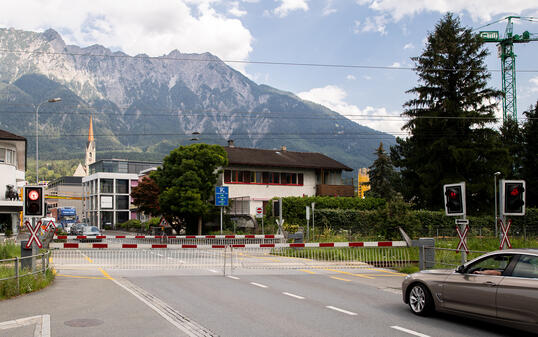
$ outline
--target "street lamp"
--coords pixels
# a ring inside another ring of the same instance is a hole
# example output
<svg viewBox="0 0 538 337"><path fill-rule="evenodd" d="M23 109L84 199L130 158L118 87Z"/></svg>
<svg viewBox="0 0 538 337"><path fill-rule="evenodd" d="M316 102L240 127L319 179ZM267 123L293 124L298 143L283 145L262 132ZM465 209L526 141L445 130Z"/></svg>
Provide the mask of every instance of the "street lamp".
<svg viewBox="0 0 538 337"><path fill-rule="evenodd" d="M501 176L501 172L495 172L494 175L494 180L495 206L495 236L497 236L498 226L498 211L497 206L498 208L498 204L497 186L497 178L500 174Z"/></svg>
<svg viewBox="0 0 538 337"><path fill-rule="evenodd" d="M53 98L44 101L38 104L35 111L35 125L36 145L36 186L39 182L38 175L38 169L39 165L38 164L38 116L39 108L40 108L42 104L59 102L63 99L59 98Z"/></svg>

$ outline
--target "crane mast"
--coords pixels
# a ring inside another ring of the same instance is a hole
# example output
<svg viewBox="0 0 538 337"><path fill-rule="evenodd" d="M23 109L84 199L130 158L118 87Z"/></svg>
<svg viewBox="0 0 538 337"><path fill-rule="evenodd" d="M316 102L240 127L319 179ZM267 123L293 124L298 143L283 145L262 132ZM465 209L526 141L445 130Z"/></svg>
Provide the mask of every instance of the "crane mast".
<svg viewBox="0 0 538 337"><path fill-rule="evenodd" d="M532 34L526 31L521 35L513 35L513 24L512 19L533 19L531 18L516 16L509 16L505 18L508 22L505 31L505 36L501 38L498 31L480 31L480 36L484 42L490 42L497 43L498 49L498 55L501 60L502 86L503 96L503 122L510 118L517 122L517 107L516 84L516 55L513 48L514 43L527 43L531 41L538 41L538 38L531 37Z"/></svg>

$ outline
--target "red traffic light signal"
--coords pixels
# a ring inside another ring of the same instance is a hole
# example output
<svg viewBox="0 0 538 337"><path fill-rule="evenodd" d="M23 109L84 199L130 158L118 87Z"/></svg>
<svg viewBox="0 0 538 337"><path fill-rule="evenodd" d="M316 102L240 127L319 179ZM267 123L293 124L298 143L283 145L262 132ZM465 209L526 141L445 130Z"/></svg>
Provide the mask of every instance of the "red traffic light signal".
<svg viewBox="0 0 538 337"><path fill-rule="evenodd" d="M521 180L502 180L501 184L502 204L501 211L503 215L525 215L525 181Z"/></svg>
<svg viewBox="0 0 538 337"><path fill-rule="evenodd" d="M449 216L454 216L465 215L466 211L465 194L465 184L463 181L462 183L452 184L447 184L443 186L445 210L445 214Z"/></svg>
<svg viewBox="0 0 538 337"><path fill-rule="evenodd" d="M43 193L44 191L42 186L24 186L24 196L23 213L25 217L44 217L44 197Z"/></svg>

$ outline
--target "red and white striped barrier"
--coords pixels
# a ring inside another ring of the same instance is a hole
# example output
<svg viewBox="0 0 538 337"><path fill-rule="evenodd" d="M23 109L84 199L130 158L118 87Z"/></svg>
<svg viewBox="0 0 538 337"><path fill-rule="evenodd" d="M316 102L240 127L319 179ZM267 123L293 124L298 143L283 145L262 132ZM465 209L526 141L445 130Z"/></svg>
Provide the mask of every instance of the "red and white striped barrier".
<svg viewBox="0 0 538 337"><path fill-rule="evenodd" d="M186 244L141 244L119 243L50 243L49 247L52 249L223 249L227 247L238 248L313 248L336 247L403 247L407 246L406 241L382 241L380 242L346 242L324 243L278 243L256 244L228 244L224 245L220 244L208 245Z"/></svg>
<svg viewBox="0 0 538 337"><path fill-rule="evenodd" d="M283 238L283 235L201 235L197 236L193 235L179 236L169 235L171 236L159 235L152 236L150 235L117 235L113 236L101 235L96 236L72 235L55 235L53 239L121 239L187 239L278 239Z"/></svg>

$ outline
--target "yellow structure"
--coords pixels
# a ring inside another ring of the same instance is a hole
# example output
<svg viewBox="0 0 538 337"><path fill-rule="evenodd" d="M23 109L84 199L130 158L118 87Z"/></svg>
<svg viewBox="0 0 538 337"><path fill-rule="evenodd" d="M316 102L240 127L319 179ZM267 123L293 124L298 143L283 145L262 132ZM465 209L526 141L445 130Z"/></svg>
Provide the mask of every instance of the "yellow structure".
<svg viewBox="0 0 538 337"><path fill-rule="evenodd" d="M370 190L369 179L369 172L368 168L362 168L358 169L358 190L357 188L358 193L357 194L359 198L364 198L364 195L366 191Z"/></svg>

